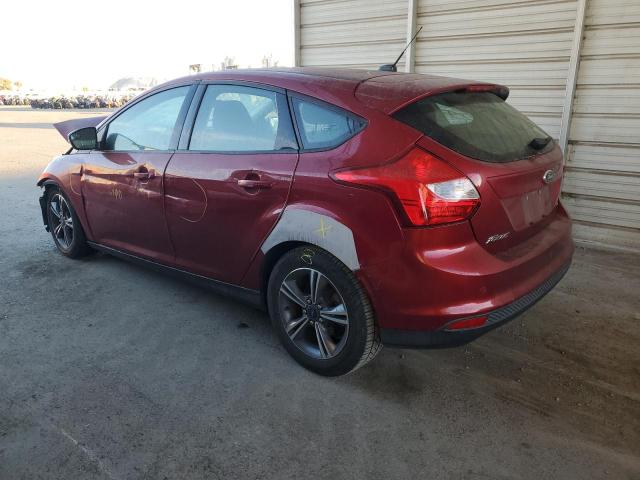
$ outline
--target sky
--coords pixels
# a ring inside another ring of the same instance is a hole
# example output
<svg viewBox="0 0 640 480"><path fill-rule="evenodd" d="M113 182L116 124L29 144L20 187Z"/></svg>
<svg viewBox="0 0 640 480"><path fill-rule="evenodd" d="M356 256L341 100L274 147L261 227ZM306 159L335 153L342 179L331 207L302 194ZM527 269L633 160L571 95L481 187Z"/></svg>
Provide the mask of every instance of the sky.
<svg viewBox="0 0 640 480"><path fill-rule="evenodd" d="M85 0L17 0L4 3L0 11L0 77L22 82L25 88L56 90L80 89L86 87L92 90L106 88L122 77L153 77L164 80L186 75L190 64L201 63L208 71L213 63L218 67L226 56L233 57L240 67L260 67L263 56L270 55L282 66L291 66L293 62L293 0L205 0L156 1L118 0L99 1Z"/></svg>

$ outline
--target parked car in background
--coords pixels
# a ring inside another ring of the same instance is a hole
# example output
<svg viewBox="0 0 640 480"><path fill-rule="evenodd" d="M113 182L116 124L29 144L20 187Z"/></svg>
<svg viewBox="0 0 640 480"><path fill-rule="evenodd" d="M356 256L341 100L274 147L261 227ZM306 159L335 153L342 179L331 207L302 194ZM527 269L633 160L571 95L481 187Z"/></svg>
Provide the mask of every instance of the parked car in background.
<svg viewBox="0 0 640 480"><path fill-rule="evenodd" d="M154 87L108 117L67 121L56 125L73 147L49 164L37 182L44 191L41 201L44 222L61 254L75 259L95 249L176 273L267 309L283 346L301 365L323 375L343 375L371 361L383 344L417 348L464 344L517 316L550 291L568 270L572 257L571 222L559 199L563 165L562 153L553 139L505 101L509 92L504 86L442 77L374 71L307 69L276 69L199 74Z"/></svg>

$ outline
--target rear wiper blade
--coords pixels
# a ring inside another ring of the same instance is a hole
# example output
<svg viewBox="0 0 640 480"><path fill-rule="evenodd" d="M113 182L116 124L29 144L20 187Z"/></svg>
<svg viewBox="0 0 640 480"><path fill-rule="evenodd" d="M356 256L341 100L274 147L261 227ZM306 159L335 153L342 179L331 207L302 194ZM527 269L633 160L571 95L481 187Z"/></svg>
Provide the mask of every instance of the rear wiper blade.
<svg viewBox="0 0 640 480"><path fill-rule="evenodd" d="M528 145L532 148L536 150L540 150L547 146L552 139L553 138L549 136L547 137L538 137L531 140Z"/></svg>

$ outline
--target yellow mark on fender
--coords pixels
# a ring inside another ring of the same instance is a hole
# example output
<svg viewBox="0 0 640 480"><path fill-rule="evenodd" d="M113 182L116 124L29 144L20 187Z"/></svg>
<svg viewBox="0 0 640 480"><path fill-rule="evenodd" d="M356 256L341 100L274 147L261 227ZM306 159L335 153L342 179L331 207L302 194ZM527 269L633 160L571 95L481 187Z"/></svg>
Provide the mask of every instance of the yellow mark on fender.
<svg viewBox="0 0 640 480"><path fill-rule="evenodd" d="M324 220L321 216L320 223L320 227L314 231L319 235L323 237L321 238L325 238L327 233L332 227L325 224Z"/></svg>
<svg viewBox="0 0 640 480"><path fill-rule="evenodd" d="M123 197L123 192L119 189L115 187L113 187L111 191L112 196L116 199L120 201Z"/></svg>

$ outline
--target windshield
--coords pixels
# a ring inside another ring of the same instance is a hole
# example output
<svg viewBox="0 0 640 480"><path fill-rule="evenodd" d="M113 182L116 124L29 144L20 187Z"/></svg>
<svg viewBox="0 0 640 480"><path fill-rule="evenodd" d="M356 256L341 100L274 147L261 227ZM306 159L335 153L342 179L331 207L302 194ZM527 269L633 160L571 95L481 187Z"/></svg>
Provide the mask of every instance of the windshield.
<svg viewBox="0 0 640 480"><path fill-rule="evenodd" d="M523 159L550 150L554 143L549 135L524 115L492 92L450 92L424 98L402 109L392 116L398 120L415 128L445 146L466 156L488 162L507 162Z"/></svg>

